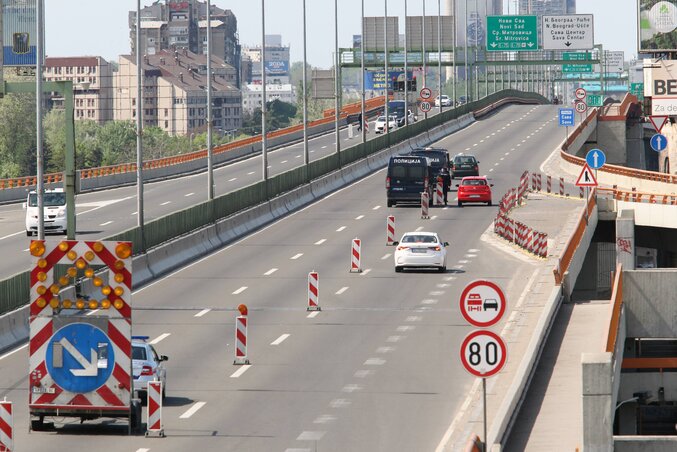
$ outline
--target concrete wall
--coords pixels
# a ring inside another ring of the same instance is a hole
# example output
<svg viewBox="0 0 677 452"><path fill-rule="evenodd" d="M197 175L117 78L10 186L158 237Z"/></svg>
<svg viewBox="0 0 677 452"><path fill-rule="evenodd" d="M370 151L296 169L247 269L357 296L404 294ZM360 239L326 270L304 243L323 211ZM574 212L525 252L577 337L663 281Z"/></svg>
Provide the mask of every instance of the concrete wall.
<svg viewBox="0 0 677 452"><path fill-rule="evenodd" d="M677 312L675 308L675 290L677 286L677 269L643 269L624 271L623 298L627 313L627 336L632 337L675 337L677 329Z"/></svg>
<svg viewBox="0 0 677 452"><path fill-rule="evenodd" d="M677 448L677 437L655 436L614 436L614 452L674 452Z"/></svg>
<svg viewBox="0 0 677 452"><path fill-rule="evenodd" d="M611 407L613 403L612 364L613 360L612 353L584 353L581 358L582 368L582 375L583 443L585 452L613 452L612 434L613 420Z"/></svg>
<svg viewBox="0 0 677 452"><path fill-rule="evenodd" d="M659 204L640 203L634 202L616 201L617 210L631 209L635 211L635 224L639 226L647 226L660 227L672 229L677 226L677 209L675 206Z"/></svg>
<svg viewBox="0 0 677 452"><path fill-rule="evenodd" d="M643 169L647 169L647 164L645 156L646 152L644 138L644 131L643 124L639 123L627 129L626 130L627 166L632 168Z"/></svg>
<svg viewBox="0 0 677 452"><path fill-rule="evenodd" d="M576 252L575 252L568 269L564 276L562 283L562 289L564 294L565 300L569 301L578 277L583 266L584 261L598 222L598 208L596 204L588 220L588 225L584 233Z"/></svg>
<svg viewBox="0 0 677 452"><path fill-rule="evenodd" d="M597 130L595 134L597 139L597 143L595 143L594 147L601 149L605 152L608 164L620 165L625 166L628 160L626 141L626 126L625 121L599 121L597 125Z"/></svg>
<svg viewBox="0 0 677 452"><path fill-rule="evenodd" d="M616 233L616 262L622 264L624 269L630 270L635 268L635 214L634 210L620 210L615 223Z"/></svg>

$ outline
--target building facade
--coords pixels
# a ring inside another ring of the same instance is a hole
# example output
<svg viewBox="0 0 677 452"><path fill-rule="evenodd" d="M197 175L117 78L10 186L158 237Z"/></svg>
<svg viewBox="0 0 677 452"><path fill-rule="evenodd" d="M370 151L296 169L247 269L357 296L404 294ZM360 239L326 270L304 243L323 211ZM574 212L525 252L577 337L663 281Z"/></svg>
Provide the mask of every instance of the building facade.
<svg viewBox="0 0 677 452"><path fill-rule="evenodd" d="M142 74L143 122L145 126L157 126L171 135L185 135L204 132L207 128L207 59L206 55L192 53L186 49L177 49L173 51L163 50L142 58ZM217 57L212 57L212 108L213 130L224 132L241 128L242 104L241 92L235 85L237 78L237 70ZM131 55L122 55L119 61L119 69L114 78L115 100L115 120L136 121L136 102L137 80L136 58Z"/></svg>
<svg viewBox="0 0 677 452"><path fill-rule="evenodd" d="M175 49L186 49L193 53L207 53L207 1L189 0L178 1L174 0L166 0L162 2L159 1L142 9L140 15L141 31L141 42L139 47L143 55L153 55L163 50ZM237 19L231 10L223 10L211 4L212 54L238 70L236 86L240 86L239 72L241 55L241 48L237 31ZM129 18L130 39L132 44L131 52L133 56L136 52L136 11L129 11Z"/></svg>
<svg viewBox="0 0 677 452"><path fill-rule="evenodd" d="M265 51L267 84L290 84L290 46L282 46L282 39L281 35L266 35L266 40ZM246 62L249 78L245 79L246 83L260 84L262 80L261 63L261 46L254 46L250 47L244 47L242 51L243 60Z"/></svg>
<svg viewBox="0 0 677 452"><path fill-rule="evenodd" d="M101 124L114 119L114 110L113 70L110 63L100 56L88 56L84 57L46 57L43 71L43 77L45 81L72 81L74 91L74 120L90 120ZM57 108L63 108L64 99L62 94L53 93L46 96L49 104Z"/></svg>
<svg viewBox="0 0 677 452"><path fill-rule="evenodd" d="M296 92L292 84L267 84L266 89L266 96L267 102L271 102L277 100L296 105ZM243 112L251 114L257 108L262 108L262 84L248 84L243 87L242 94L242 98Z"/></svg>

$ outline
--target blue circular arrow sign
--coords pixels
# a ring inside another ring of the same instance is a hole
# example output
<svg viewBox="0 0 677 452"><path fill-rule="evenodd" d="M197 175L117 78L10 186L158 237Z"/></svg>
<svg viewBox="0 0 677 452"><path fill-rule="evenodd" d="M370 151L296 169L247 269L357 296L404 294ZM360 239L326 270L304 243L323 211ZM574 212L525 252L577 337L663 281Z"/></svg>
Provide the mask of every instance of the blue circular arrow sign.
<svg viewBox="0 0 677 452"><path fill-rule="evenodd" d="M650 140L650 144L653 150L660 152L666 149L667 147L667 139L664 135L660 134L654 134Z"/></svg>
<svg viewBox="0 0 677 452"><path fill-rule="evenodd" d="M61 328L50 338L46 353L46 359L47 369L54 382L64 390L76 393L86 393L103 386L112 374L115 363L113 346L110 340L102 330L91 324L79 323L72 323Z"/></svg>
<svg viewBox="0 0 677 452"><path fill-rule="evenodd" d="M603 151L599 149L591 149L586 155L586 161L588 165L591 169L599 169L604 165L606 161L606 157Z"/></svg>

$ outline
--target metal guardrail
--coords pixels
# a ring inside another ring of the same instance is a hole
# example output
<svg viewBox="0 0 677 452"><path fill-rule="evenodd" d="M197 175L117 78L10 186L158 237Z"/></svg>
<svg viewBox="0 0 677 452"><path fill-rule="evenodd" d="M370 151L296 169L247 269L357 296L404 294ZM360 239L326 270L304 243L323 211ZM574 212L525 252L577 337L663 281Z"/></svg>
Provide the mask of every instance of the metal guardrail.
<svg viewBox="0 0 677 452"><path fill-rule="evenodd" d="M528 103L547 103L546 99L539 95L511 90L507 90L490 95L483 99L455 108L421 121L343 150L339 155L335 154L310 162L306 171L306 167L299 167L272 177L267 182L261 181L215 198L153 220L145 224L144 235L145 242L141 242L141 231L138 226L103 239L114 241L131 241L136 254L141 254L174 238L191 232L228 217L233 214L265 202L321 176L328 174L346 165L373 154L390 146L426 132L446 122L496 103L503 98L508 98L515 102ZM0 282L0 314L28 303L29 285L28 272L22 272Z"/></svg>

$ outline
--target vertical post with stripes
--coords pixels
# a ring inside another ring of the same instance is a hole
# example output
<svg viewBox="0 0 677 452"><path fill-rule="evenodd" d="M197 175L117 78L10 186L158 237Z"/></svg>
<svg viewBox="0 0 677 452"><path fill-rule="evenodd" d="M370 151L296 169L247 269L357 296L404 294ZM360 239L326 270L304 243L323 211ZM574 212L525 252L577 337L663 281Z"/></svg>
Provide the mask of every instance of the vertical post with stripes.
<svg viewBox="0 0 677 452"><path fill-rule="evenodd" d="M13 407L12 402L6 400L6 398L2 401L0 401L0 451L14 452L13 439Z"/></svg>
<svg viewBox="0 0 677 452"><path fill-rule="evenodd" d="M546 185L547 193L552 193L552 176L548 175L547 174Z"/></svg>
<svg viewBox="0 0 677 452"><path fill-rule="evenodd" d="M350 272L362 272L361 263L361 240L357 238L352 239L351 251L351 255Z"/></svg>
<svg viewBox="0 0 677 452"><path fill-rule="evenodd" d="M560 196L564 196L564 178L562 177L560 177L559 182L559 194Z"/></svg>
<svg viewBox="0 0 677 452"><path fill-rule="evenodd" d="M441 177L437 179L435 190L434 204L438 206L443 205L444 203L443 196L444 198L443 187L443 183Z"/></svg>
<svg viewBox="0 0 677 452"><path fill-rule="evenodd" d="M308 275L308 302L307 311L320 311L321 309L319 305L319 276L317 272L311 271Z"/></svg>
<svg viewBox="0 0 677 452"><path fill-rule="evenodd" d="M395 217L392 215L387 216L386 235L387 233L386 240L386 246L390 246L394 245L395 239Z"/></svg>
<svg viewBox="0 0 677 452"><path fill-rule="evenodd" d="M429 196L427 191L425 191L421 193L421 219L429 219Z"/></svg>
<svg viewBox="0 0 677 452"><path fill-rule="evenodd" d="M248 312L246 305L242 304L237 307L241 315L236 317L235 327L235 343L236 345L234 365L238 365L249 364L247 348L247 330L248 320L247 316Z"/></svg>
<svg viewBox="0 0 677 452"><path fill-rule="evenodd" d="M149 381L147 384L147 430L145 434L146 437L156 434L160 437L164 437L165 436L162 423L162 381Z"/></svg>

